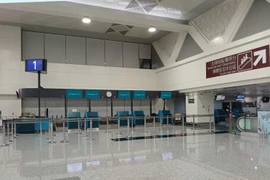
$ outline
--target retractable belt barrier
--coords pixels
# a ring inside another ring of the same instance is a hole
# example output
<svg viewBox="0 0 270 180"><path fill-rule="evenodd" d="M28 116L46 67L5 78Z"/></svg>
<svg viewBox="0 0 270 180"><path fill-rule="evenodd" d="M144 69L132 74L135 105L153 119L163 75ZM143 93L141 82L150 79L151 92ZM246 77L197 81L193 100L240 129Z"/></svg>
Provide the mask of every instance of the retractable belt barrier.
<svg viewBox="0 0 270 180"><path fill-rule="evenodd" d="M159 131L164 131L164 124L169 127L169 122L170 120L174 126L174 121L182 121L182 133L185 133L186 129L186 124L185 122L186 118L192 118L192 128L194 133L195 127L195 118L205 117L209 117L209 128L210 132L215 131L215 121L214 116L218 116L213 114L203 115L181 115L175 116L141 116L135 117L131 116L123 117L110 117L88 118L63 118L57 119L49 118L44 121L43 122L44 118L28 118L6 117L2 117L3 127L3 141L0 147L4 147L7 146L15 140L17 136L16 125L21 124L34 124L39 123L39 134L42 135L43 133L42 128L43 128L42 124L46 122L50 123L49 124L48 133L48 143L52 144L55 143L54 139L53 126L54 122L58 122L61 121L63 125L63 139L60 143L67 143L69 142L67 138L66 131L67 130L66 123L71 122L77 122L78 126L77 133L82 137L88 138L89 141L93 141L95 140L92 135L93 129L93 122L96 121L102 122L106 122L106 129L105 133L111 133L110 122L117 122L117 131L116 136L121 136L122 135L120 131L121 127L121 121L127 121L127 137L132 137L134 132L134 127L136 124L136 119L144 119L143 132L145 135L151 133L146 129L148 128L147 124L147 120L152 122L155 136L156 132L156 122L159 121L160 125ZM87 133L87 125L88 121L90 124L89 133ZM83 124L83 131L81 128L80 124ZM166 120L165 124L162 119ZM219 116L223 116L225 115L217 115ZM171 131L167 129L167 132Z"/></svg>

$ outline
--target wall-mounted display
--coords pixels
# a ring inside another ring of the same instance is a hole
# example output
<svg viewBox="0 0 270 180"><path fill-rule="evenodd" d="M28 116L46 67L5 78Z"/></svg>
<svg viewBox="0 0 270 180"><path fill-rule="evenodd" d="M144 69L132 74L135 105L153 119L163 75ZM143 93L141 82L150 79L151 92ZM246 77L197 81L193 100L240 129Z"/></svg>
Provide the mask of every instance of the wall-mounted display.
<svg viewBox="0 0 270 180"><path fill-rule="evenodd" d="M45 59L28 59L30 60L26 60L25 63L25 71L30 72L40 72L38 71L46 72L47 70L47 60Z"/></svg>

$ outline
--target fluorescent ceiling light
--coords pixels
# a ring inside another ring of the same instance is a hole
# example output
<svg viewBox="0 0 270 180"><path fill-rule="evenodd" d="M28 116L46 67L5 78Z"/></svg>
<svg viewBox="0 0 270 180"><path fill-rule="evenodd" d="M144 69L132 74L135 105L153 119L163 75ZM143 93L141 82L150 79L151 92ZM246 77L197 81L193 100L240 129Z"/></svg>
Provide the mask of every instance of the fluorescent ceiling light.
<svg viewBox="0 0 270 180"><path fill-rule="evenodd" d="M156 28L152 27L147 30L152 33L155 32L156 32Z"/></svg>
<svg viewBox="0 0 270 180"><path fill-rule="evenodd" d="M87 18L89 17L84 17L82 20L83 23L87 24L91 23L91 19Z"/></svg>

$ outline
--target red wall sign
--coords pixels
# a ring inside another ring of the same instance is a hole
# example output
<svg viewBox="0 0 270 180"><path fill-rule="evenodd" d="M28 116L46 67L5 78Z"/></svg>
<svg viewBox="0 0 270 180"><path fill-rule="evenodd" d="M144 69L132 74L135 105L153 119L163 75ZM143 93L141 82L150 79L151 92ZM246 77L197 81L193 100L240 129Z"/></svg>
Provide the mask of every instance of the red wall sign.
<svg viewBox="0 0 270 180"><path fill-rule="evenodd" d="M227 57L212 61L206 63L206 78L210 78L230 74L257 69L262 68L268 67L270 66L270 62L269 45L247 51L229 56Z"/></svg>

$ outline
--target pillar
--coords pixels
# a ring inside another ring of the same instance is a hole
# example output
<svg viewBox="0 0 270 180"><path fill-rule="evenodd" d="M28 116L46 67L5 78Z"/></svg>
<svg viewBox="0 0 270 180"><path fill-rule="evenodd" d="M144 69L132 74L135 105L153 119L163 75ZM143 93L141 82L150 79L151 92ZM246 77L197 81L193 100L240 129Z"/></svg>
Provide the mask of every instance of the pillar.
<svg viewBox="0 0 270 180"><path fill-rule="evenodd" d="M213 115L214 113L214 96L213 92L209 91L203 91L205 92L201 92L187 93L186 98L186 114L189 115ZM210 117L195 117L194 121L196 122L194 123L207 123L210 121ZM188 117L187 120L188 123L192 123L193 121L193 117ZM213 117L211 117L212 119L213 122Z"/></svg>

